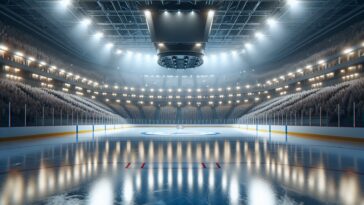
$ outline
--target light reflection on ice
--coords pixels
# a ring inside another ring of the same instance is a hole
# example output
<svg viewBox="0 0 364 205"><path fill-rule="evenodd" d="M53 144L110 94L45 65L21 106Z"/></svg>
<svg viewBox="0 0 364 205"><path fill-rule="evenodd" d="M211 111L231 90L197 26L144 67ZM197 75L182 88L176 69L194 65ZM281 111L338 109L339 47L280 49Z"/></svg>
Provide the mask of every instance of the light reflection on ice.
<svg viewBox="0 0 364 205"><path fill-rule="evenodd" d="M280 204L281 202L295 204L294 200L282 195L270 182L274 180L281 185L318 200L324 203L334 203L338 201L345 205L356 205L363 202L360 178L355 172L339 173L337 177L327 170L321 158L312 162L306 167L308 157L297 152L290 152L286 145L277 144L273 146L265 142L224 141L202 142L172 142L162 143L151 141L144 142L119 141L115 143L109 141L99 145L97 141L91 150L90 146L82 145L77 149L71 147L64 149L62 153L64 161L60 162L60 166L54 166L48 163L41 163L36 171L24 176L22 172L11 172L1 181L0 198L0 204L21 204L38 200L45 196L61 193L85 182L94 180L89 193L88 204L107 203L114 204L114 183L121 183L121 200L127 204L131 204L144 195L139 195L140 192L148 192L148 196L155 194L156 190L168 192L176 191L181 192L187 191L193 194L199 193L204 198L206 193L212 193L226 195L230 204L240 204L246 194L249 204ZM113 176L121 176L121 181L114 181ZM126 162L131 162L130 169L125 168ZM145 161L146 165L144 169L140 167ZM58 196L59 201L66 199ZM217 167L216 162L220 164L222 168ZM202 161L207 168L201 166ZM99 194L105 197L99 198ZM245 190L241 186L246 186Z"/></svg>

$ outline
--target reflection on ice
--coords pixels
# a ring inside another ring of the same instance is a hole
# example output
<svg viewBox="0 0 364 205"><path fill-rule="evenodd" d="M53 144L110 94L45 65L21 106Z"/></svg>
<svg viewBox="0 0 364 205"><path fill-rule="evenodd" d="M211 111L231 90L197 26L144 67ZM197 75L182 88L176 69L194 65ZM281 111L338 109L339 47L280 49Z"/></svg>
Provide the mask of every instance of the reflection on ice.
<svg viewBox="0 0 364 205"><path fill-rule="evenodd" d="M171 162L172 162L173 158L172 144L170 141L168 144L167 151L168 161Z"/></svg>
<svg viewBox="0 0 364 205"><path fill-rule="evenodd" d="M154 188L154 170L155 169L151 168L149 169L148 170L148 178L147 176L148 184L148 188L150 192L152 192Z"/></svg>
<svg viewBox="0 0 364 205"><path fill-rule="evenodd" d="M188 168L187 177L188 175L187 183L188 181L188 187L190 191L191 191L193 187L193 182L194 180L193 175L193 171L191 163Z"/></svg>
<svg viewBox="0 0 364 205"><path fill-rule="evenodd" d="M222 178L221 183L222 191L225 192L226 192L227 188L227 182L228 184L227 180L228 182L227 175L227 171L224 169L222 173Z"/></svg>
<svg viewBox="0 0 364 205"><path fill-rule="evenodd" d="M138 143L138 147L139 159L140 161L144 161L145 151L144 146L144 142L142 141Z"/></svg>
<svg viewBox="0 0 364 205"><path fill-rule="evenodd" d="M136 190L137 192L141 191L141 182L142 184L141 177L141 172L140 170L136 172L135 181Z"/></svg>
<svg viewBox="0 0 364 205"><path fill-rule="evenodd" d="M220 157L220 155L218 142L216 141L215 140L214 147L214 153L215 161L220 161L219 155Z"/></svg>
<svg viewBox="0 0 364 205"><path fill-rule="evenodd" d="M173 164L169 163L168 170L168 187L171 189L173 185L173 171L172 173L173 169L172 171L172 165Z"/></svg>
<svg viewBox="0 0 364 205"><path fill-rule="evenodd" d="M125 205L133 204L134 187L133 186L132 177L130 173L127 173L125 177L124 176L123 191L122 193L123 197L123 201Z"/></svg>
<svg viewBox="0 0 364 205"><path fill-rule="evenodd" d="M345 166L336 167L335 160L340 159L336 153L330 153L320 152L320 157L312 157L315 153L313 149L307 149L303 146L297 146L291 147L285 144L271 144L264 141L219 141L189 142L185 141L175 142L143 141L135 142L129 141L97 141L63 146L51 152L44 151L44 153L54 153L39 158L34 167L23 166L16 170L11 170L1 178L0 204L25 204L44 199L49 196L61 194L78 187L86 187L83 194L86 198L88 204L113 204L118 200L122 204L137 204L146 203L153 198L167 200L168 192L177 195L188 193L195 198L214 197L222 203L237 204L280 204L284 201L295 202L280 191L276 184L322 203L334 203L339 202L345 205L355 205L363 203L363 193L361 189L362 179L355 171L347 172ZM128 162L132 163L129 168L124 168ZM324 161L330 157L331 161ZM340 170L334 172L329 169ZM142 163L147 164L142 168ZM32 171L22 171L28 169Z"/></svg>
<svg viewBox="0 0 364 205"><path fill-rule="evenodd" d="M203 178L203 170L202 169L198 169L198 177L197 175L198 179L198 186L200 190L202 189L204 181Z"/></svg>
<svg viewBox="0 0 364 205"><path fill-rule="evenodd" d="M261 204L268 205L276 205L275 193L274 192L270 184L266 181L260 178L254 178L250 180L248 187L248 204L253 205L263 205Z"/></svg>
<svg viewBox="0 0 364 205"><path fill-rule="evenodd" d="M114 200L113 187L111 180L107 178L101 178L92 185L88 198L88 204L91 205L101 205L99 204L108 205L112 205Z"/></svg>
<svg viewBox="0 0 364 205"><path fill-rule="evenodd" d="M19 204L23 203L24 181L23 177L20 173L16 172L14 172L9 174L9 177L5 180L3 185L4 187L0 199L1 204ZM27 193L29 197L32 197L35 191L34 188L36 187L32 186L30 188L30 192ZM34 186L34 183L30 184Z"/></svg>
<svg viewBox="0 0 364 205"><path fill-rule="evenodd" d="M363 196L360 190L358 182L359 181L357 176L351 173L346 173L341 177L339 186L340 186L339 194L340 196L341 202L344 204L351 205L358 204L360 203L357 199ZM361 198L361 204L363 204L364 200L362 199Z"/></svg>
<svg viewBox="0 0 364 205"><path fill-rule="evenodd" d="M177 176L177 182L179 190L182 188L183 178L182 167L181 163L178 163Z"/></svg>
<svg viewBox="0 0 364 205"><path fill-rule="evenodd" d="M158 188L162 188L163 184L164 177L163 174L163 165L164 164L160 163L158 165Z"/></svg>
<svg viewBox="0 0 364 205"><path fill-rule="evenodd" d="M231 177L229 190L229 194L230 204L234 205L238 205L239 203L240 194L239 187L240 187L238 177L236 173L233 173Z"/></svg>
<svg viewBox="0 0 364 205"><path fill-rule="evenodd" d="M210 168L209 170L208 177L208 181L209 191L212 192L214 191L215 185L215 170L214 168Z"/></svg>
<svg viewBox="0 0 364 205"><path fill-rule="evenodd" d="M205 149L204 147L205 151L205 155L204 153L205 158L204 161L209 161L210 159L210 146L208 142L205 143Z"/></svg>

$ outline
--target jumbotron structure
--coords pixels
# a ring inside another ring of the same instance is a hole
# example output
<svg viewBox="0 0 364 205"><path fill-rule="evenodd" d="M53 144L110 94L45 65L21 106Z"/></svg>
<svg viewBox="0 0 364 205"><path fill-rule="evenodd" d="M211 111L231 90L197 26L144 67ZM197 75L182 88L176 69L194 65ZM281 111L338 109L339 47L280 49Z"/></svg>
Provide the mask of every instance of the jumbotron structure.
<svg viewBox="0 0 364 205"><path fill-rule="evenodd" d="M156 7L152 7L145 11L146 19L152 42L155 44L158 54L158 64L163 67L175 69L183 69L199 67L203 64L204 49L210 33L213 20L214 12L213 10L209 10L205 8L199 8L195 6L191 6L189 7L185 7L183 11L179 10L170 12L164 7L160 8Z"/></svg>

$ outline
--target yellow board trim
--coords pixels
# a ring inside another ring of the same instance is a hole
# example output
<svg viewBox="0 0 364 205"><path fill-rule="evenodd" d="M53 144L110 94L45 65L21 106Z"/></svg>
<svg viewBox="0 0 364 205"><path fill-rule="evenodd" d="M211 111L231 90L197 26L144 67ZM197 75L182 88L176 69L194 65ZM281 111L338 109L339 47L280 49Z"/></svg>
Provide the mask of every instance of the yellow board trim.
<svg viewBox="0 0 364 205"><path fill-rule="evenodd" d="M0 142L16 141L21 140L30 140L46 138L60 137L62 136L76 134L75 130L70 132L64 132L50 133L42 134L28 135L18 136L12 137L0 138Z"/></svg>
<svg viewBox="0 0 364 205"><path fill-rule="evenodd" d="M301 133L297 132L289 132L286 134L291 135L296 137L312 139L317 140L338 141L343 142L364 142L364 138L347 137L341 136L324 135L318 134Z"/></svg>
<svg viewBox="0 0 364 205"><path fill-rule="evenodd" d="M322 140L340 142L359 142L364 143L364 138L347 137L343 136L324 135L320 134L303 133L297 132L287 132L287 135L303 138L307 139L318 140ZM285 131L271 130L271 133L282 134L286 134ZM251 130L256 131L256 129L248 128L243 128L241 129L247 130ZM269 132L269 130L259 130L258 128L258 132Z"/></svg>
<svg viewBox="0 0 364 205"><path fill-rule="evenodd" d="M363 142L364 144L364 138L347 137L341 136L324 135L318 134L303 133L297 132L288 132L287 135L303 138L317 140L335 141L346 142ZM76 134L76 131L68 131L70 132L65 132L49 133L32 135L28 135L12 137L0 138L0 142L16 141L21 140L30 140L46 138L61 137L61 136L70 135ZM272 133L283 134L285 134L285 131L271 130ZM89 133L93 131L91 130L83 130L79 131L80 134ZM110 128L105 130L118 130L123 129L123 127L119 128ZM101 128L99 129L95 129L94 132L103 131L106 129ZM247 130L256 131L256 129L250 128L244 128L242 129ZM269 132L269 130L258 130L258 132Z"/></svg>
<svg viewBox="0 0 364 205"><path fill-rule="evenodd" d="M31 140L47 138L51 138L60 137L68 135L72 135L77 134L76 131L71 131L67 132L63 132L47 133L43 134L27 135L10 137L0 138L0 142L18 141L21 140ZM91 130L82 130L77 133L81 134L89 133L94 132ZM108 130L107 128L106 131L111 130L119 130L124 128L109 128ZM100 131L104 131L105 129L96 129L93 131L97 132Z"/></svg>

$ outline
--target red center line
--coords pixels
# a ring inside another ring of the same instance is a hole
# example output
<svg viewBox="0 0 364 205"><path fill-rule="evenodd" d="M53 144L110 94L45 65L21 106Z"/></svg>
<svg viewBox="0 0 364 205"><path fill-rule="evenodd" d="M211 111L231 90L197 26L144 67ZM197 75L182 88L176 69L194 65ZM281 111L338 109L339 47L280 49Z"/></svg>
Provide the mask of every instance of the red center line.
<svg viewBox="0 0 364 205"><path fill-rule="evenodd" d="M144 168L145 164L146 163L142 163L141 168L142 170Z"/></svg>
<svg viewBox="0 0 364 205"><path fill-rule="evenodd" d="M130 167L131 163L129 161L125 168L128 169Z"/></svg>
<svg viewBox="0 0 364 205"><path fill-rule="evenodd" d="M205 168L206 168L206 167L205 163L201 163L202 167Z"/></svg>
<svg viewBox="0 0 364 205"><path fill-rule="evenodd" d="M219 163L217 161L216 164L217 168L219 168L220 170L221 167Z"/></svg>

